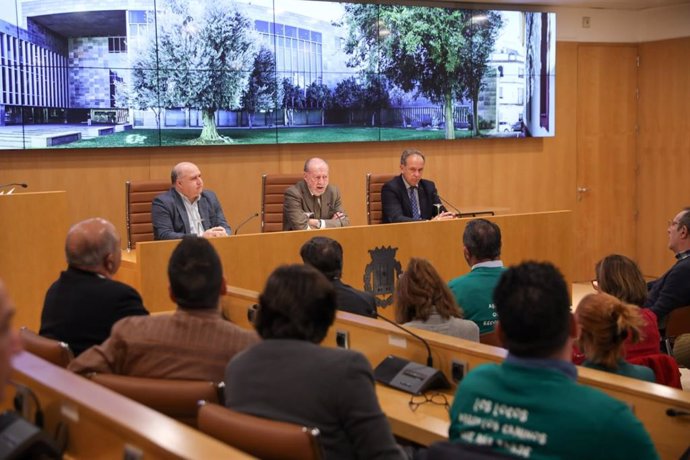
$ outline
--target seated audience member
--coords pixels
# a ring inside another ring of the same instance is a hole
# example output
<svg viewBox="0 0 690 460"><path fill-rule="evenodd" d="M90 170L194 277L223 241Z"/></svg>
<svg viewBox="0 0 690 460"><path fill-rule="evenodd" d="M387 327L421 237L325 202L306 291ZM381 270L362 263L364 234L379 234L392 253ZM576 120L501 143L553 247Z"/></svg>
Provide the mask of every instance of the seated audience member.
<svg viewBox="0 0 690 460"><path fill-rule="evenodd" d="M406 270L400 278L396 287L395 300L395 313L396 321L404 326L423 329L478 342L479 338L479 328L474 322L462 319L462 310L458 308L449 289L436 270L427 259L411 258Z"/></svg>
<svg viewBox="0 0 690 460"><path fill-rule="evenodd" d="M639 307L644 304L647 297L647 289L643 276L635 262L625 256L614 254L608 256L597 262L595 269L597 290L612 295L627 304ZM624 341L624 357L627 359L639 356L660 353L660 336L656 316L650 309L638 308L638 313L642 316L643 324L640 334L640 342L633 344L631 335Z"/></svg>
<svg viewBox="0 0 690 460"><path fill-rule="evenodd" d="M480 334L493 332L498 319L493 302L493 291L501 275L505 269L500 259L501 251L501 233L498 225L485 219L473 219L467 223L463 235L463 254L467 263L471 268L470 273L457 277L449 282L449 287L454 296L457 303L463 310L464 318L473 321L479 326Z"/></svg>
<svg viewBox="0 0 690 460"><path fill-rule="evenodd" d="M70 228L66 237L65 250L68 267L50 287L47 291L41 316L40 335L67 343L76 356L91 346L100 344L109 336L112 326L120 319L130 316L148 315L148 311L144 308L140 294L132 287L112 279L120 266L121 260L120 237L115 228L110 222L101 218L92 218L79 222Z"/></svg>
<svg viewBox="0 0 690 460"><path fill-rule="evenodd" d="M254 325L263 341L232 359L227 366L225 382L226 407L256 416L319 428L325 458L350 459L402 458L401 451L397 447L388 422L379 405L375 390L372 370L367 359L360 353L350 350L319 346L334 320L336 311L335 292L330 282L314 268L308 265L281 266L271 274L261 295Z"/></svg>
<svg viewBox="0 0 690 460"><path fill-rule="evenodd" d="M330 280L336 292L336 305L339 310L376 318L376 304L374 296L367 292L360 291L346 284L341 281L343 262L343 252L342 247L338 241L325 237L314 237L309 240L301 247L300 254L303 262L316 268Z"/></svg>
<svg viewBox="0 0 690 460"><path fill-rule="evenodd" d="M532 459L592 460L659 459L654 446L646 430L627 405L598 390L576 383L577 369L570 361L572 345L577 335L577 323L570 311L570 299L564 278L552 264L527 262L508 269L502 276L494 292L494 300L499 319L496 331L509 353L501 364L487 364L476 367L460 382L450 413L449 440L473 444L494 446L498 451Z"/></svg>
<svg viewBox="0 0 690 460"><path fill-rule="evenodd" d="M219 256L207 240L193 236L186 236L177 246L171 256L168 267L171 299L179 306L174 313L141 317L126 318L116 323L109 338L101 345L90 348L70 364L69 369L82 374L92 372L120 374L141 377L216 381L222 380L225 365L235 354L258 341L256 333L245 330L223 319L219 310L219 297L226 292L226 285Z"/></svg>
<svg viewBox="0 0 690 460"><path fill-rule="evenodd" d="M662 277L650 283L650 291L644 306L651 309L656 315L661 324L667 314L677 308L690 305L690 247L690 207L686 207L677 214L669 224L667 231L668 235L668 248L674 252L677 261Z"/></svg>
<svg viewBox="0 0 690 460"><path fill-rule="evenodd" d="M0 398L4 398L4 391L7 384L9 382L12 370L11 360L14 355L21 350L20 340L17 333L12 327L12 322L15 312L15 307L2 280L0 280Z"/></svg>
<svg viewBox="0 0 690 460"><path fill-rule="evenodd" d="M304 230L325 228L344 227L350 225L349 220L344 211L339 191L335 186L329 184L329 166L325 161L319 158L311 158L304 163L304 179L287 189L284 196L284 206L283 213L284 219L283 230Z"/></svg>
<svg viewBox="0 0 690 460"><path fill-rule="evenodd" d="M582 364L583 366L655 383L655 376L653 370L647 367L630 364L623 359L623 347L625 339L630 339L633 344L638 342L644 321L639 312L639 308L624 303L611 295L603 293L585 295L578 305L575 313L581 328L578 344L580 349L584 352L586 359Z"/></svg>
<svg viewBox="0 0 690 460"><path fill-rule="evenodd" d="M178 163L172 170L171 175L172 186L170 190L153 199L151 214L155 240L161 240L178 239L190 234L208 238L231 235L231 229L225 218L221 205L215 193L209 190L204 190L200 170L195 164L187 162Z"/></svg>
<svg viewBox="0 0 690 460"><path fill-rule="evenodd" d="M402 152L400 163L401 175L384 184L381 193L383 223L407 222L411 221L451 219L455 217L443 207L434 182L422 179L422 175L425 163L425 157L421 152L415 149L408 149ZM435 205L439 205L438 210Z"/></svg>

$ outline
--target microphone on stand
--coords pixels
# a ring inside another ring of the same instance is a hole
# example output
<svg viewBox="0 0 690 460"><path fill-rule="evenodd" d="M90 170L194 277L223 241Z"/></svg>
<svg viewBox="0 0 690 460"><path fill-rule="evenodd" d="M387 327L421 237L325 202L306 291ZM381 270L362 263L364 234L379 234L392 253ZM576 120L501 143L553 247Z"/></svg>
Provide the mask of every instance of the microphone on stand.
<svg viewBox="0 0 690 460"><path fill-rule="evenodd" d="M455 206L442 197L437 193L436 194L436 195L439 199L442 202L447 205L451 208L456 212L456 217L460 217L462 214L462 212Z"/></svg>
<svg viewBox="0 0 690 460"><path fill-rule="evenodd" d="M254 218L255 218L259 216L259 212L255 212L239 224L235 230L234 235L237 235L239 231L243 226Z"/></svg>
<svg viewBox="0 0 690 460"><path fill-rule="evenodd" d="M427 352L427 358L426 365L429 367L433 367L433 360L430 347L428 343L425 339L399 324L391 320L380 314L376 311L369 312L377 317L375 318L381 319L389 323L402 330L408 334L414 337L423 343L426 348Z"/></svg>
<svg viewBox="0 0 690 460"><path fill-rule="evenodd" d="M5 183L7 184L2 184L1 183L0 188L3 188L11 186L18 186L22 188L27 188L29 184L25 183Z"/></svg>

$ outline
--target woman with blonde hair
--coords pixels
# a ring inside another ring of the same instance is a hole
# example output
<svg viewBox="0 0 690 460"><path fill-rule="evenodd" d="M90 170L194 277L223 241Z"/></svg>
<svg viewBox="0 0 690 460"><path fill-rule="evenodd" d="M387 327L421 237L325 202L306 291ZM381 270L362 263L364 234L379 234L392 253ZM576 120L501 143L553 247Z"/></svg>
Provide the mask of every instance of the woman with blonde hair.
<svg viewBox="0 0 690 460"><path fill-rule="evenodd" d="M477 342L479 341L479 328L474 322L462 319L462 311L457 305L451 292L436 270L428 260L419 258L411 258L406 270L399 279L395 294L396 306L395 318L397 322L406 326L428 330Z"/></svg>
<svg viewBox="0 0 690 460"><path fill-rule="evenodd" d="M647 285L636 263L627 257L619 254L612 254L600 260L595 266L595 273L596 279L594 283L597 290L611 295L628 304L639 307L643 305L647 296ZM643 320L639 343L633 344L630 337L624 342L624 358L628 359L640 356L660 353L660 335L658 330L657 317L650 309L641 308L637 309Z"/></svg>
<svg viewBox="0 0 690 460"><path fill-rule="evenodd" d="M640 331L644 324L639 308L625 303L609 294L598 293L585 296L579 303L575 314L581 328L578 344L586 357L583 366L651 382L656 382L654 371L647 367L630 364L623 359L623 348L626 338L637 344L640 338Z"/></svg>

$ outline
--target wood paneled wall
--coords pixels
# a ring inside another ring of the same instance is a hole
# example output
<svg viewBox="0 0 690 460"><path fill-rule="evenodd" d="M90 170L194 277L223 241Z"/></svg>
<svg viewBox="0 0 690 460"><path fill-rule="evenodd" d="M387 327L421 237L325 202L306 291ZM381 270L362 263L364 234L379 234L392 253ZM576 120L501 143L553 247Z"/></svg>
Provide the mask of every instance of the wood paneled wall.
<svg viewBox="0 0 690 460"><path fill-rule="evenodd" d="M690 205L690 37L639 44L640 61L639 86L640 93L639 112L640 131L638 136L639 184L637 249L639 262L646 275L660 275L674 263L673 253L667 248L667 221L672 219L682 208Z"/></svg>
<svg viewBox="0 0 690 460"><path fill-rule="evenodd" d="M354 225L366 223L364 177L367 172L397 172L399 154L406 147L417 147L427 154L425 177L435 180L442 195L459 207L478 205L506 207L512 212L529 212L576 208L577 132L577 101L589 97L588 89L578 86L578 42L559 42L557 46L556 95L556 136L552 138L528 139L495 139L448 142L443 141L251 146L89 150L64 149L0 152L0 182L27 181L32 191L67 190L69 197L69 220L73 222L87 217L99 215L111 220L124 235L125 228L124 181L168 177L171 167L182 159L196 162L202 170L207 188L217 191L232 227L260 208L260 175L266 172L299 172L308 156L321 156L331 164L331 181L342 189L345 207ZM640 92L639 179L639 225L636 254L646 275L659 275L671 262L672 254L665 247L665 222L683 205L690 203L682 178L690 166L690 118L685 112L690 103L690 38L641 44ZM259 232L259 222L257 218L243 228L242 233ZM38 233L52 229L41 227L40 218L33 230ZM608 231L605 225L597 224L598 231ZM616 170L608 172L614 181Z"/></svg>

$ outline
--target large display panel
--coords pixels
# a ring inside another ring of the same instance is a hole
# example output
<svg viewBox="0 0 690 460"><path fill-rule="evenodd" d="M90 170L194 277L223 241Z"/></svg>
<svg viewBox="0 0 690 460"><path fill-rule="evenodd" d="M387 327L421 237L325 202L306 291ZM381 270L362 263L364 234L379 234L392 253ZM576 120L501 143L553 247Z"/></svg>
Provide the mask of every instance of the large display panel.
<svg viewBox="0 0 690 460"><path fill-rule="evenodd" d="M327 2L304 0L148 0L84 2L56 2L52 0L17 0L0 13L0 149L173 146L177 145L307 143L550 136L555 134L555 13L551 13Z"/></svg>

